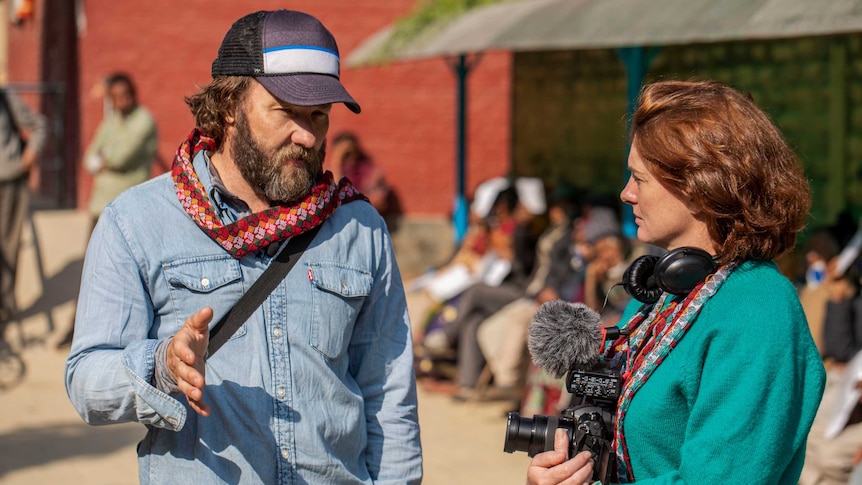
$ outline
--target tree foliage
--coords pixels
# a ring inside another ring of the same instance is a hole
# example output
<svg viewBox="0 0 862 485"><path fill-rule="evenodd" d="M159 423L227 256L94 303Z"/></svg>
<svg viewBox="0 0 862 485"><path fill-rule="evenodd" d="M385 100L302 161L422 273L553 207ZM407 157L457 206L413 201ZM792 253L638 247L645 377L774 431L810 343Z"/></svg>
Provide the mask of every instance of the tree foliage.
<svg viewBox="0 0 862 485"><path fill-rule="evenodd" d="M490 4L501 3L513 0L422 0L417 3L412 13L396 21L391 35L375 57L382 61L390 58L400 50L415 40L425 35L430 35L442 28L465 12L478 7Z"/></svg>

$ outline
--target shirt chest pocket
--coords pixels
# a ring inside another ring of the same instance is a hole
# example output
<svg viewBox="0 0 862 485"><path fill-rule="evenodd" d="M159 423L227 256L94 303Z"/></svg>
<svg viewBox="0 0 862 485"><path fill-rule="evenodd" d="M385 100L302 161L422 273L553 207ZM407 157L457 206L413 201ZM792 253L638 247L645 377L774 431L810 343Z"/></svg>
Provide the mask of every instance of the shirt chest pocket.
<svg viewBox="0 0 862 485"><path fill-rule="evenodd" d="M312 298L311 305L312 311L311 326L309 334L312 347L331 360L341 357L347 350L357 317L361 310L366 297L370 294L373 283L371 273L330 263L314 263L309 265L309 274L312 285Z"/></svg>
<svg viewBox="0 0 862 485"><path fill-rule="evenodd" d="M243 293L242 273L239 260L227 255L219 255L178 260L164 265L163 270L169 286L170 298L176 327L174 331L180 328L188 317L202 308L208 306L213 308L215 316L211 326L239 300ZM247 331L243 325L232 338L240 337Z"/></svg>

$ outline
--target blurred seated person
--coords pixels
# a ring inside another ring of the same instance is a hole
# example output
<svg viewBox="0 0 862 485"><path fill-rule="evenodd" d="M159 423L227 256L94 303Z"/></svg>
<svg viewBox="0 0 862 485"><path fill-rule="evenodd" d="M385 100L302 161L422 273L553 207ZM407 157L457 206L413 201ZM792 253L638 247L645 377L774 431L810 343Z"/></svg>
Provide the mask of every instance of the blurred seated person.
<svg viewBox="0 0 862 485"><path fill-rule="evenodd" d="M479 400L496 400L519 401L526 370L523 355L526 348L526 329L540 302L562 297L572 300L580 285L570 264L572 259L573 241L572 223L577 210L576 204L569 198L556 197L551 199L548 209L549 226L541 235L536 245L536 263L533 273L520 297L504 306L481 322L476 331L476 337L482 356L490 369L494 386L475 395Z"/></svg>
<svg viewBox="0 0 862 485"><path fill-rule="evenodd" d="M514 298L523 291L524 282L532 269L535 249L535 237L532 233L533 220L539 213L544 211L544 188L539 187L542 199L539 208L522 202L521 192L516 184L505 188L498 194L492 213L486 221L488 228L489 253L496 257L502 269L495 278L482 277L463 288L458 294L454 318L446 320L444 326L427 329L425 347L435 353L441 353L456 348L455 343L459 340L460 334L468 319L473 319L502 305ZM447 284L446 292L453 288ZM444 301L450 298L441 297Z"/></svg>
<svg viewBox="0 0 862 485"><path fill-rule="evenodd" d="M630 242L620 233L614 232L599 236L592 244L592 257L587 263L584 270L582 293L584 303L600 313L604 326L617 321L630 300L630 296L621 287L614 289L614 285L622 281L622 274L633 259ZM503 341L496 347L489 348L491 363L496 362L498 368L502 367L502 372L512 372L512 359L527 356L527 341L530 323L535 312L541 304L554 299L565 299L564 296L547 290L536 299L531 313L521 315L520 319L510 318L508 324L507 341ZM562 379L554 381L550 375L535 375L544 374L544 370L536 369L532 378L538 380L538 388L527 387L522 394L524 398L523 408L525 404L534 406L538 402L562 407L550 410L524 409L525 412L542 414L546 411L556 413L571 404L566 401L565 385ZM560 396L557 400L550 402L545 397L536 397L537 393L547 392L548 382L559 387L553 393ZM494 374L495 383L506 385L506 381L501 381ZM521 349L514 354L517 347Z"/></svg>
<svg viewBox="0 0 862 485"><path fill-rule="evenodd" d="M535 221L545 215L544 185L537 179L519 179L514 182L518 200L513 210L515 226L513 231L492 231L496 251L505 259L511 261L511 271L499 285L479 283L465 289L456 306L453 319L445 321L443 325L429 330L424 343L425 349L435 354L443 354L454 349L458 352L456 362L459 391L455 398L461 400L471 398L485 364L477 339L478 328L486 318L516 299L523 296L532 278L538 278L539 285L548 271L549 262L547 256L554 242L567 231L562 227L544 231L540 236L534 235ZM546 240L537 244L537 238Z"/></svg>
<svg viewBox="0 0 862 485"><path fill-rule="evenodd" d="M825 280L823 284L826 294L826 301L821 340L822 344L821 354L830 367L836 367L840 370L862 347L862 297L859 292L860 282L860 266L859 261L851 265L845 273L841 274L836 269L837 258L833 258L827 265Z"/></svg>
<svg viewBox="0 0 862 485"><path fill-rule="evenodd" d="M470 221L466 234L450 259L442 265L412 280L405 283L408 311L412 326L414 343L423 342L426 327L433 314L439 312L447 301L451 301L472 285L481 282L491 285L499 285L511 270L511 262L507 257L510 251L507 233L511 234L515 227L512 211L517 201L517 193L503 177L484 182L476 189L470 209Z"/></svg>
<svg viewBox="0 0 862 485"><path fill-rule="evenodd" d="M340 180L341 176L348 178L355 187L368 198L372 205L382 214L388 213L390 209L390 197L391 189L386 181L382 170L377 166L360 145L358 138L353 132L341 132L334 137L329 148L332 162L329 168L333 173L335 180Z"/></svg>
<svg viewBox="0 0 862 485"><path fill-rule="evenodd" d="M825 350L823 340L826 308L830 298L830 286L826 281L827 273L826 269L827 265L839 252L838 242L828 228L813 230L810 236L806 239L803 250L804 256L804 277L800 278L799 298L806 316L812 336L819 351L823 356Z"/></svg>
<svg viewBox="0 0 862 485"><path fill-rule="evenodd" d="M615 231L599 236L593 245L594 258L587 266L585 274L584 287L584 303L591 308L601 313L603 325L611 325L617 322L631 299L621 286L614 289L622 280L625 270L632 261L632 246L629 240L619 232Z"/></svg>
<svg viewBox="0 0 862 485"><path fill-rule="evenodd" d="M594 301L596 311L606 314L618 311L617 307L602 308L605 299L604 288L612 287L617 272L621 278L620 264L626 264L629 253L627 241L620 233L620 225L613 209L598 205L574 223L567 250L568 264L557 264L542 289L531 298L523 298L514 302L489 318L481 327L479 335L480 344L492 370L494 385L486 394L490 400L504 395L508 398L517 393L523 400L520 404L525 416L536 414L554 414L569 404L562 380L555 379L526 360L528 329L535 312L542 303L557 299L576 302ZM624 305L628 298L624 291L621 296L615 296L614 303ZM590 269L596 264L600 269ZM516 389L506 389L514 384ZM586 276L591 273L589 283Z"/></svg>

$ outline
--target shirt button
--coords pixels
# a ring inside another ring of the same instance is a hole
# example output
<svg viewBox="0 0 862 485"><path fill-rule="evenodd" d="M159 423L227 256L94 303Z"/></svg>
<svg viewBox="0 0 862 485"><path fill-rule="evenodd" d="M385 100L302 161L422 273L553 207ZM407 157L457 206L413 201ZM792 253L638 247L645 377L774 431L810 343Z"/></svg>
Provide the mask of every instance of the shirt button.
<svg viewBox="0 0 862 485"><path fill-rule="evenodd" d="M281 455L283 459L287 460L289 455L288 456L288 452L286 448L282 448L281 451Z"/></svg>
<svg viewBox="0 0 862 485"><path fill-rule="evenodd" d="M205 276L201 278L201 285L205 288L209 286L210 284L210 280L206 277Z"/></svg>
<svg viewBox="0 0 862 485"><path fill-rule="evenodd" d="M347 287L344 281L341 283L342 291L346 293L347 291Z"/></svg>
<svg viewBox="0 0 862 485"><path fill-rule="evenodd" d="M275 328L273 331L273 334L275 338L280 338L281 332L279 328Z"/></svg>
<svg viewBox="0 0 862 485"><path fill-rule="evenodd" d="M285 395L285 391L283 387L279 387L277 391L277 394L280 399L283 399Z"/></svg>

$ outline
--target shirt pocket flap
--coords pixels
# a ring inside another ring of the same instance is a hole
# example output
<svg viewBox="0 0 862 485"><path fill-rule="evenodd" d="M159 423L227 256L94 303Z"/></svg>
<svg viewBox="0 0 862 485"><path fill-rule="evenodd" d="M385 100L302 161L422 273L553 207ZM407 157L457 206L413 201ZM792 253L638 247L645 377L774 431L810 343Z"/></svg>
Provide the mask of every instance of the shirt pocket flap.
<svg viewBox="0 0 862 485"><path fill-rule="evenodd" d="M164 265L164 271L170 285L174 287L183 287L196 292L208 293L226 285L241 279L242 275L239 261L230 256L215 256L203 258L194 258L175 261Z"/></svg>
<svg viewBox="0 0 862 485"><path fill-rule="evenodd" d="M370 273L351 268L324 263L315 263L309 265L309 277L313 285L318 289L339 295L345 298L350 298L365 297L369 295L373 284L373 280Z"/></svg>

